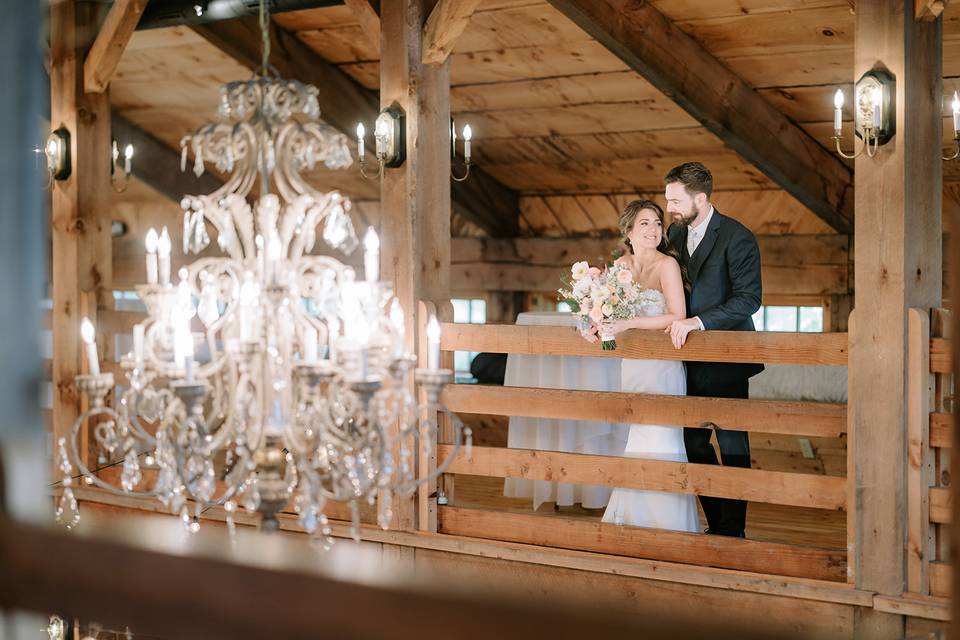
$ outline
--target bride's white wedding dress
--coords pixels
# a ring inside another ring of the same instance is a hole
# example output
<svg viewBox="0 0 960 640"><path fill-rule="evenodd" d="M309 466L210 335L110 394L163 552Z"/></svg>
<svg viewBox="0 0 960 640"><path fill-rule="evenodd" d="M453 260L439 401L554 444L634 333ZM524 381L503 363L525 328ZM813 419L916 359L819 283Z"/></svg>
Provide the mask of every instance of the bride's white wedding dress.
<svg viewBox="0 0 960 640"><path fill-rule="evenodd" d="M603 518L603 522L691 532L699 532L699 522L695 495L687 494L617 488L613 491ZM684 364L680 361L622 359L621 391L666 395L686 395L686 378ZM633 424L630 429L624 456L628 457L687 462L682 428L665 426ZM644 291L637 315L654 316L666 313L665 297L659 290L651 289Z"/></svg>

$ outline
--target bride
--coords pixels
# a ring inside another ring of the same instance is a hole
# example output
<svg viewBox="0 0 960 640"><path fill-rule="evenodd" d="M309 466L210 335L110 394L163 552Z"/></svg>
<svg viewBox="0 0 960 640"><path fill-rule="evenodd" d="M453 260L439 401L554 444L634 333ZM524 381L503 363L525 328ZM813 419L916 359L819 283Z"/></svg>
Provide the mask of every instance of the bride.
<svg viewBox="0 0 960 640"><path fill-rule="evenodd" d="M675 252L670 245L663 228L664 212L656 203L646 200L635 200L626 205L620 217L618 225L628 252L616 261L628 265L635 281L645 292L633 318L607 323L601 334L614 335L628 329L663 330L674 321L686 318L684 276ZM603 517L603 522L693 532L700 531L695 495L617 488L613 492ZM686 378L684 364L678 361L622 359L621 391L665 395L686 395ZM687 462L682 429L677 427L631 424L624 456L628 457ZM593 326L583 334L588 341L597 342L597 327Z"/></svg>

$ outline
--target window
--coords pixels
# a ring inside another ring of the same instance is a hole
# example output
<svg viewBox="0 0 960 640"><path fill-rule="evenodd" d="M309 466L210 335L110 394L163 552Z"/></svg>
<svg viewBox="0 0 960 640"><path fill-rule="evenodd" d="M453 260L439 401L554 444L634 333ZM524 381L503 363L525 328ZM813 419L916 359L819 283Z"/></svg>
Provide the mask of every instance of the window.
<svg viewBox="0 0 960 640"><path fill-rule="evenodd" d="M570 305L566 302L557 302L556 309L559 312L572 312Z"/></svg>
<svg viewBox="0 0 960 640"><path fill-rule="evenodd" d="M486 299L453 299L452 303L454 310L454 323L486 324ZM476 382L470 371L471 363L479 352L455 351L454 358L455 382Z"/></svg>
<svg viewBox="0 0 960 640"><path fill-rule="evenodd" d="M808 332L823 332L823 314L824 310L822 306L806 306L771 305L762 307L754 314L753 319L757 331Z"/></svg>

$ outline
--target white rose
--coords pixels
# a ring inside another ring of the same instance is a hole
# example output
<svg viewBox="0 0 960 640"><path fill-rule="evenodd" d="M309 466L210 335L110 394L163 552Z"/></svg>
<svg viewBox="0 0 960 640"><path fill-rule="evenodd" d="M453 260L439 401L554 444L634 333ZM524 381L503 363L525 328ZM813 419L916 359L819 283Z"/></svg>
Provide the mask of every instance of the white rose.
<svg viewBox="0 0 960 640"><path fill-rule="evenodd" d="M607 303L605 303L602 307L602 311L605 316L610 316L613 312L613 308L611 304Z"/></svg>
<svg viewBox="0 0 960 640"><path fill-rule="evenodd" d="M571 269L571 274L573 279L578 281L588 276L589 269L589 265L586 261L582 261L574 264Z"/></svg>

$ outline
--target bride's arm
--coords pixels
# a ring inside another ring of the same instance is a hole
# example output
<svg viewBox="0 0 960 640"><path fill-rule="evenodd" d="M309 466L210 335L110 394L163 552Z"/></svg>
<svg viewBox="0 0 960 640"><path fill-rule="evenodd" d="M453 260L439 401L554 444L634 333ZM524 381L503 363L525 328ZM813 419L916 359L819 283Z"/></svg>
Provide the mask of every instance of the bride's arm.
<svg viewBox="0 0 960 640"><path fill-rule="evenodd" d="M661 330L669 327L673 321L686 319L686 310L683 283L679 264L672 258L665 262L660 270L660 284L665 297L667 313L655 316L639 317L626 320L621 320L611 323L614 334L627 329Z"/></svg>

